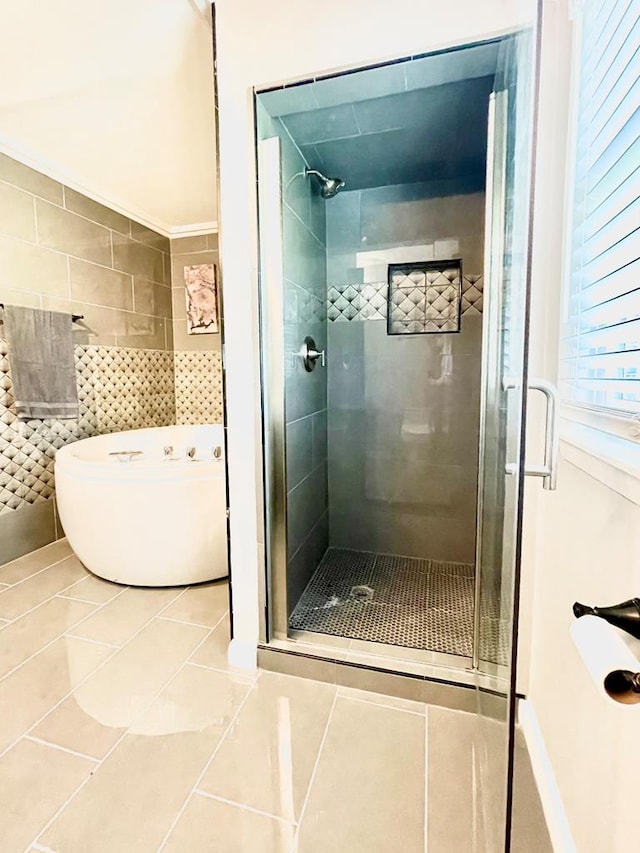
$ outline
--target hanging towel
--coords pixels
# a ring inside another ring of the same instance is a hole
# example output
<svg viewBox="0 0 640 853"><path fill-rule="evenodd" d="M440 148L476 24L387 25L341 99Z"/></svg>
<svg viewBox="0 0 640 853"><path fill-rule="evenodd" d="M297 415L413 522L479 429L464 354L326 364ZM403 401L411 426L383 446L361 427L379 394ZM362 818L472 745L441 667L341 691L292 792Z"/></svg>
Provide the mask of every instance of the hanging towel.
<svg viewBox="0 0 640 853"><path fill-rule="evenodd" d="M72 319L70 314L7 305L4 310L5 323L17 415L23 419L74 418L78 416L78 399L72 337Z"/></svg>

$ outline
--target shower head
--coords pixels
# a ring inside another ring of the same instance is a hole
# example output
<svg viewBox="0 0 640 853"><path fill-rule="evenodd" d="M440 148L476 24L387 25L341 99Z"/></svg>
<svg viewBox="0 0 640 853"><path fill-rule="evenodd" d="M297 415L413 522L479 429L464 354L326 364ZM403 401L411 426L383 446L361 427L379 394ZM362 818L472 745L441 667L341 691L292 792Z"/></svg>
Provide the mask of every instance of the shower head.
<svg viewBox="0 0 640 853"><path fill-rule="evenodd" d="M305 176L314 175L318 180L321 186L321 196L326 199L334 197L345 185L345 182L339 178L329 178L325 176L320 172L314 169L305 168Z"/></svg>

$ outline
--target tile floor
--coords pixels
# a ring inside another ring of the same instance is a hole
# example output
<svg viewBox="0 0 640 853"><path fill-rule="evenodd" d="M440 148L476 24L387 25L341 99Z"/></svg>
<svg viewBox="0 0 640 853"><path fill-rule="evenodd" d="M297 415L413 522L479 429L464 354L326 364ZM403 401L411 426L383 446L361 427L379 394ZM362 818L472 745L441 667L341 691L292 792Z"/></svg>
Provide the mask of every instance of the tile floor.
<svg viewBox="0 0 640 853"><path fill-rule="evenodd" d="M144 853L154 851L183 853L306 853L449 852L487 850L474 801L473 715L264 671L254 674L230 671L225 660L229 633L227 584L222 582L184 589L134 589L114 585L90 575L62 540L0 568L0 848L3 853ZM535 814L537 796L533 788L523 795L527 844L516 849L533 853L549 849Z"/></svg>

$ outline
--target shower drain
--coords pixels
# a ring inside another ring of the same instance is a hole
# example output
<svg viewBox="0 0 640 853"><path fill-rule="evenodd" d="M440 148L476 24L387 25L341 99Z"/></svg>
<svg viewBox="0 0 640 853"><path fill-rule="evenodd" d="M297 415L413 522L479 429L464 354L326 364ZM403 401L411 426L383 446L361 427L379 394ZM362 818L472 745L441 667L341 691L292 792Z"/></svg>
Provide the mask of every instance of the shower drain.
<svg viewBox="0 0 640 853"><path fill-rule="evenodd" d="M365 585L356 585L351 588L350 597L356 600L363 601L369 601L373 599L374 593L373 589Z"/></svg>

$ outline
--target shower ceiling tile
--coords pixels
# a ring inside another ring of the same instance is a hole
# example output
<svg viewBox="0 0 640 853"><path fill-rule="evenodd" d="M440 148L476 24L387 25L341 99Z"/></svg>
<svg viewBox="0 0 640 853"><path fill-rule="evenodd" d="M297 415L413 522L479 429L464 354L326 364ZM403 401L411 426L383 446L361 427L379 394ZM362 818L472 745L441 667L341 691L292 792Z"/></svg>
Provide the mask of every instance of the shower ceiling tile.
<svg viewBox="0 0 640 853"><path fill-rule="evenodd" d="M313 86L297 85L273 90L259 95L260 101L271 117L275 117L295 113L299 113L317 109L319 105L316 99Z"/></svg>
<svg viewBox="0 0 640 853"><path fill-rule="evenodd" d="M298 145L305 145L330 139L335 139L357 135L360 131L356 121L352 104L347 104L334 107L287 115L282 120L291 135Z"/></svg>
<svg viewBox="0 0 640 853"><path fill-rule="evenodd" d="M355 73L339 75L331 78L316 81L312 88L317 102L320 107L328 107L361 101L365 94L367 99L381 97L405 91L405 73L406 63L396 63Z"/></svg>
<svg viewBox="0 0 640 853"><path fill-rule="evenodd" d="M437 86L447 83L462 81L485 76L493 78L497 66L500 41L489 43L443 53L437 56L426 56L405 64L406 86L408 90Z"/></svg>

